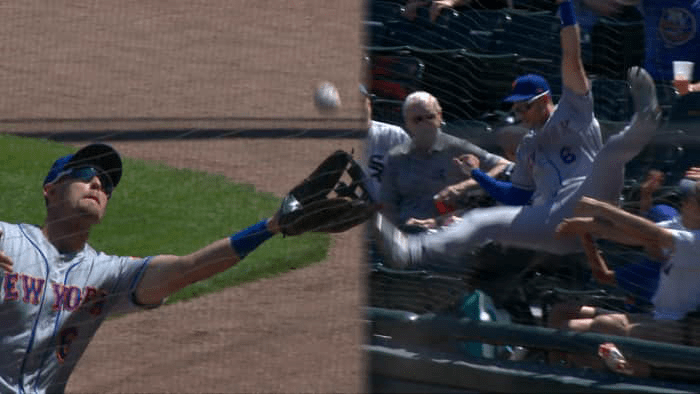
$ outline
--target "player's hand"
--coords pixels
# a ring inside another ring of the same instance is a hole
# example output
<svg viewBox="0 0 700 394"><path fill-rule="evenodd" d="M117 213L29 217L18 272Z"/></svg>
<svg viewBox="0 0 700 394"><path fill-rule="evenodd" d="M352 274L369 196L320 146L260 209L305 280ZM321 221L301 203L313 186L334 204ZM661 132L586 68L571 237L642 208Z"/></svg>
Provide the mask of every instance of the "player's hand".
<svg viewBox="0 0 700 394"><path fill-rule="evenodd" d="M478 157L472 154L464 154L457 157L453 158L453 161L464 174L471 177L471 171L476 168L480 168L480 161Z"/></svg>
<svg viewBox="0 0 700 394"><path fill-rule="evenodd" d="M592 225L595 219L591 217L573 217L571 218L567 218L560 222L555 231L557 237L562 238L572 236L578 236L582 237L584 234L589 232Z"/></svg>
<svg viewBox="0 0 700 394"><path fill-rule="evenodd" d="M689 179L696 181L700 180L700 167L690 167L686 172L684 176Z"/></svg>

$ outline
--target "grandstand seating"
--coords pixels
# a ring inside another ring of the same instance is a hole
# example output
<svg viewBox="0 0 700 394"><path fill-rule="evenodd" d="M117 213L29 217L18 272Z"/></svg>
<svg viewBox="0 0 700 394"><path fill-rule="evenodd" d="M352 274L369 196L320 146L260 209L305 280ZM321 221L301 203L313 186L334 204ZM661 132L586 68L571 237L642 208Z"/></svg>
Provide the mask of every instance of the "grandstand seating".
<svg viewBox="0 0 700 394"><path fill-rule="evenodd" d="M591 35L592 58L589 73L613 79L625 79L628 67L643 65L645 53L645 33L642 15L625 20L601 17L594 26Z"/></svg>
<svg viewBox="0 0 700 394"><path fill-rule="evenodd" d="M373 93L390 100L399 100L413 89L423 88L436 95L443 105L447 119L479 119L487 112L504 108L498 101L508 92L506 88L518 74L539 73L548 79L556 103L561 95L559 19L552 11L531 11L520 9L486 10L444 10L434 23L429 20L427 7L418 8L416 20L410 21L401 16L404 4L400 1L374 0L370 1L364 27L368 35L366 46L370 52L392 51L412 54L425 64L425 72L423 78L413 78L410 84L403 80L390 82L386 77L374 87ZM596 114L600 120L615 122L628 120L631 115L630 101L624 85L625 71L629 66L640 64L643 58L643 32L641 20L630 17L623 20L603 18L591 34L592 61L587 65L596 100ZM658 86L662 109L669 110L675 97L671 86ZM392 89L403 93L387 94Z"/></svg>
<svg viewBox="0 0 700 394"><path fill-rule="evenodd" d="M452 43L452 48L460 48L475 52L491 53L497 50L499 44L503 39L502 37L506 30L509 18L509 13L502 11L464 11L460 12L452 11L454 12L444 13L440 16L447 28L445 32L446 40Z"/></svg>
<svg viewBox="0 0 700 394"><path fill-rule="evenodd" d="M384 22L387 29L386 37L384 41L384 46L408 46L423 49L454 49L459 48L459 43L451 42L448 38L449 29L445 25L438 23L432 23L421 18L412 21L403 18Z"/></svg>
<svg viewBox="0 0 700 394"><path fill-rule="evenodd" d="M367 45L370 47L380 47L384 45L387 32L387 28L382 21L375 21L367 20L363 22L365 37L366 46Z"/></svg>
<svg viewBox="0 0 700 394"><path fill-rule="evenodd" d="M422 80L425 89L431 92L441 103L445 121L464 119L477 119L487 112L503 109L502 99L508 94L517 75L516 62L517 54L482 54L461 49L444 51L416 51L415 56L421 59L425 65L425 69Z"/></svg>
<svg viewBox="0 0 700 394"><path fill-rule="evenodd" d="M591 81L594 104L594 111L597 118L612 121L624 121L629 120L633 112L633 103L629 91L629 85L627 81L623 80L603 78L596 78Z"/></svg>
<svg viewBox="0 0 700 394"><path fill-rule="evenodd" d="M372 103L372 111L374 119L397 125L403 125L402 106L403 100L395 100L379 98L375 98Z"/></svg>
<svg viewBox="0 0 700 394"><path fill-rule="evenodd" d="M368 54L370 73L370 90L378 97L383 99L396 100L402 101L406 96L412 92L422 88L422 82L425 66L423 62L417 57L405 50L372 51Z"/></svg>

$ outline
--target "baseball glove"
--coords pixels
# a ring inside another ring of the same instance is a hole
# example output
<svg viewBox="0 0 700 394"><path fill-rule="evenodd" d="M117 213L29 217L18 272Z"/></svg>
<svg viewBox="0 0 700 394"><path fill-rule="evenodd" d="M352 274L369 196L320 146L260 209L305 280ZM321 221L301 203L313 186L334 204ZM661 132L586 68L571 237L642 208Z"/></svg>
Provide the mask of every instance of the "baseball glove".
<svg viewBox="0 0 700 394"><path fill-rule="evenodd" d="M362 169L353 158L351 154L341 150L337 150L326 158L310 175L288 193L283 200L279 214L279 223L282 234L287 235L299 235L309 231L316 232L336 233L345 231L369 219L377 209L376 205L372 203L364 183L365 175ZM340 179L347 174L349 178L349 184Z"/></svg>

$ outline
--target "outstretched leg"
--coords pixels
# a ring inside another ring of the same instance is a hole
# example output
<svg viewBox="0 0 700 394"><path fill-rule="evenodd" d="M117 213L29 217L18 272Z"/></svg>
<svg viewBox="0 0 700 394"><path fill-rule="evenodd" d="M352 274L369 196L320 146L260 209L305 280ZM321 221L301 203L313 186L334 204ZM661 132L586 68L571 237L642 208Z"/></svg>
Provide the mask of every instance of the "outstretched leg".
<svg viewBox="0 0 700 394"><path fill-rule="evenodd" d="M625 165L637 155L651 140L657 131L661 117L661 111L659 107L655 85L653 80L646 70L640 67L632 67L628 72L628 79L635 108L635 113L630 124L617 134L610 136L601 150L596 157L591 172L582 185L578 196L585 195L610 202L616 203L623 186Z"/></svg>
<svg viewBox="0 0 700 394"><path fill-rule="evenodd" d="M580 246L577 240L555 239L554 230L560 221L551 217L552 207L547 204L537 206L500 206L474 209L469 211L458 221L439 231L419 234L404 234L380 215L375 223L387 264L395 268L403 268L414 267L421 264L443 264L447 266L465 268L468 253L485 242L491 240L508 246L545 251L552 253L562 254L580 251Z"/></svg>

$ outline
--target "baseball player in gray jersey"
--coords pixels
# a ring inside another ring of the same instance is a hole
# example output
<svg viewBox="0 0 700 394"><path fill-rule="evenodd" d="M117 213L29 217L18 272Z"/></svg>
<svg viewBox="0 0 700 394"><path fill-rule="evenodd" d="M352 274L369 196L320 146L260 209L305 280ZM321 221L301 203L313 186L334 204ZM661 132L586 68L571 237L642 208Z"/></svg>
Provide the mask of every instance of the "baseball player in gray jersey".
<svg viewBox="0 0 700 394"><path fill-rule="evenodd" d="M462 263L465 254L488 239L505 245L544 251L556 254L564 254L583 251L578 240L563 240L554 238L555 228L561 220L572 215L575 203L584 195L607 201L617 201L623 184L625 164L635 156L653 136L659 124L660 114L654 82L645 70L635 67L627 71L635 106L635 113L630 124L619 133L609 138L603 146L598 123L593 114L593 100L590 90L590 84L581 61L579 30L572 4L568 1L558 0L561 20L562 70L563 93L557 106L552 103L548 84L542 77L535 75L520 76L515 82L512 94L504 100L513 103L513 108L523 123L531 129L520 143L510 183L495 181L476 169L471 170L473 177L497 200L509 205L470 210L458 221L435 234L405 235L379 215L376 224L386 256L393 266L403 267L424 262L456 264Z"/></svg>
<svg viewBox="0 0 700 394"><path fill-rule="evenodd" d="M365 150L364 155L366 170L369 179L365 183L373 201L378 202L382 177L385 166L385 158L390 149L395 146L410 142L410 136L399 126L372 120L372 107L371 96L364 85L360 85L360 91L363 95L365 100L365 106L368 123L368 133L365 142Z"/></svg>
<svg viewBox="0 0 700 394"><path fill-rule="evenodd" d="M262 243L279 231L278 213L228 238L224 238L186 256L162 255L143 258L112 256L96 251L87 243L91 228L102 220L112 193L122 176L122 164L119 154L107 144L92 144L55 161L44 181L43 192L46 202L47 216L43 225L0 223L0 315L4 321L0 328L0 392L62 392L74 367L98 328L108 315L158 307L167 296L192 283L209 277L234 265Z"/></svg>

